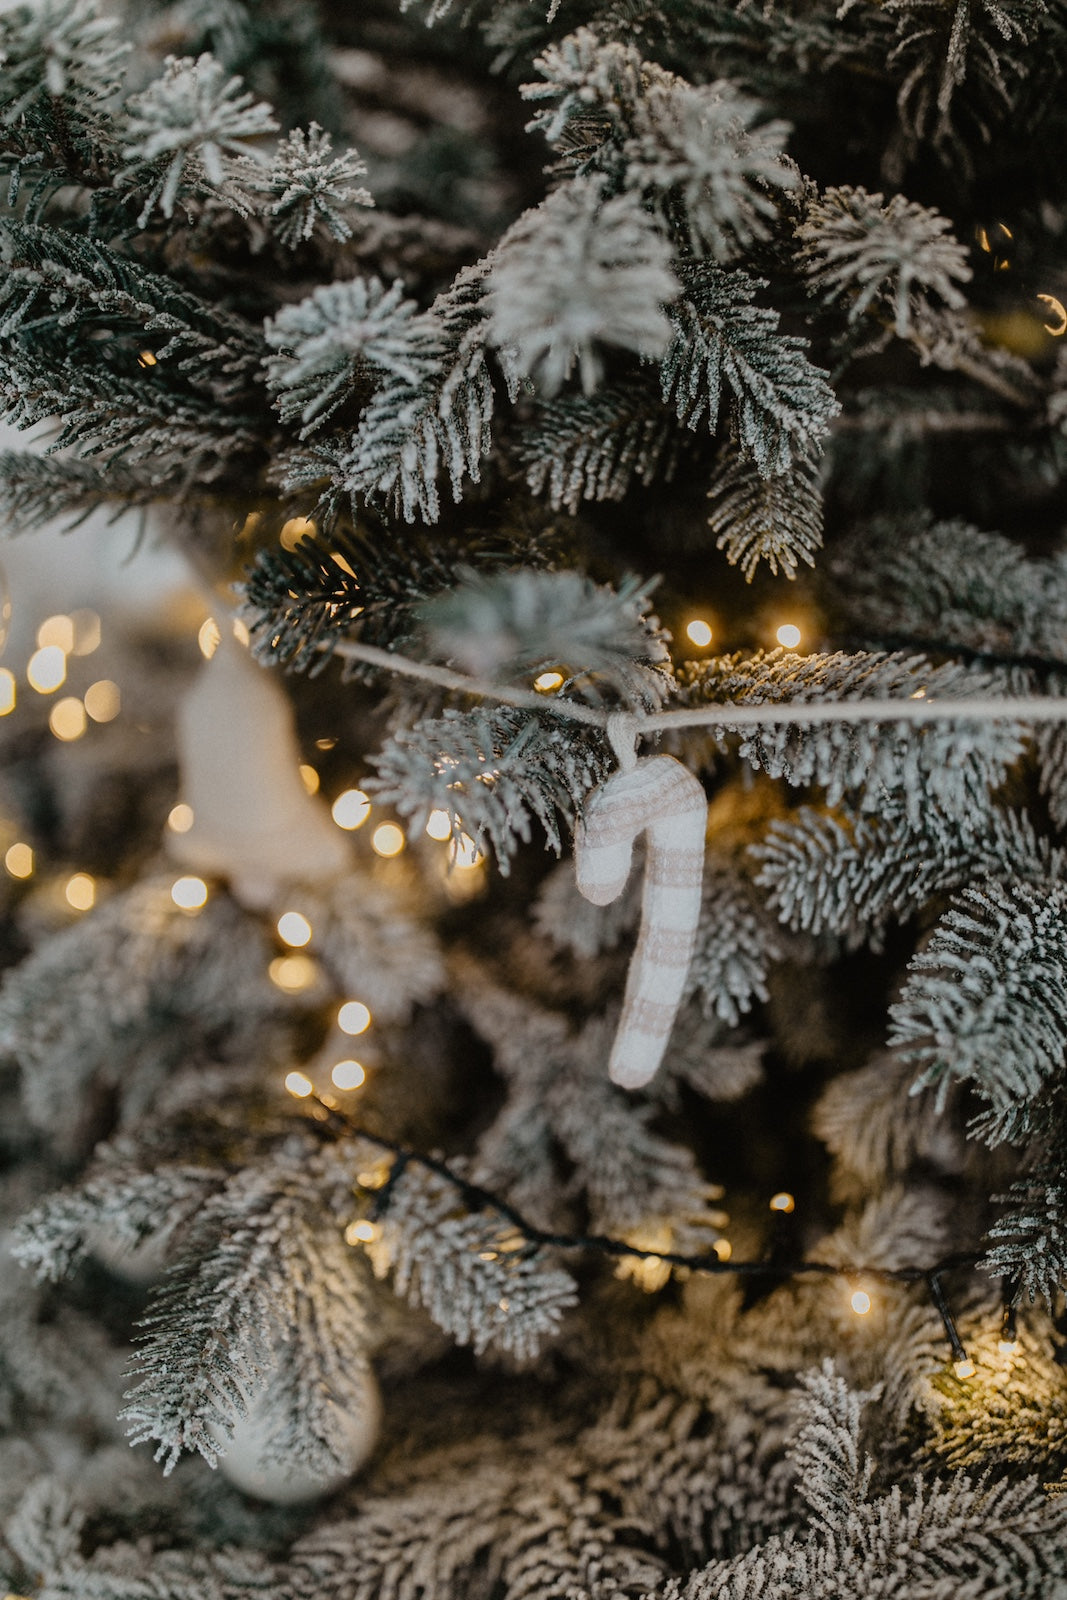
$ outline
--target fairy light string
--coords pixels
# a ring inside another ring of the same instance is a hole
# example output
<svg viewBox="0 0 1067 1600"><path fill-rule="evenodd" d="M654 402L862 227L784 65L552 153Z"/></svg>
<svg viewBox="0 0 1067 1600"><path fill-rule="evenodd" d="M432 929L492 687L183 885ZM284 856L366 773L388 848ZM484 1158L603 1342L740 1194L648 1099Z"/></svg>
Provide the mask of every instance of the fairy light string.
<svg viewBox="0 0 1067 1600"><path fill-rule="evenodd" d="M707 1252L690 1253L644 1247L610 1235L591 1233L564 1233L539 1227L501 1196L464 1177L443 1159L409 1148L400 1142L361 1126L329 1097L314 1091L300 1096L311 1128L321 1137L334 1133L369 1143L393 1156L385 1183L372 1191L370 1219L376 1223L387 1213L395 1188L408 1167L416 1164L434 1173L454 1188L471 1212L494 1211L528 1247L591 1252L617 1259L627 1258L660 1263L709 1275L772 1279L782 1282L806 1276L885 1285L924 1285L945 1329L957 1377L972 1377L975 1369L961 1340L942 1281L946 1272L975 1268L982 1258L979 1252L956 1252L928 1266L843 1266L814 1259L789 1260L738 1260L720 1257L712 1247ZM1011 1327L1015 1326L1013 1301Z"/></svg>

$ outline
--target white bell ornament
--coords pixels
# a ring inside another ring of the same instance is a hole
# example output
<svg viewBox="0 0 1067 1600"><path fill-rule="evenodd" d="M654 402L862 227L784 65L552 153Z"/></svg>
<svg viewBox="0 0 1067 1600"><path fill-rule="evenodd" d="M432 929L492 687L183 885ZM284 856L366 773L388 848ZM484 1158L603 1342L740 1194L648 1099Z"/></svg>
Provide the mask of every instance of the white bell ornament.
<svg viewBox="0 0 1067 1600"><path fill-rule="evenodd" d="M273 905L280 887L293 881L308 884L330 881L352 869L349 847L321 800L307 792L299 771L300 757L291 705L277 681L233 636L230 626L223 624L215 653L204 663L178 714L178 736L183 801L193 809L193 824L186 832L168 836L168 850L178 862L200 873L227 877L237 898L251 909L264 910Z"/></svg>

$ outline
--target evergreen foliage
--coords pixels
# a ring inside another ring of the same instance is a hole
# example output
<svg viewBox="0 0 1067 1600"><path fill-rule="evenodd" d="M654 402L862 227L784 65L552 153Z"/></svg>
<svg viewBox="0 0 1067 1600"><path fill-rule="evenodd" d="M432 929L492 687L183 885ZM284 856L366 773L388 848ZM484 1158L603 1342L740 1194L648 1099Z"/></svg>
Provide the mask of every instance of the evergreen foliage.
<svg viewBox="0 0 1067 1600"><path fill-rule="evenodd" d="M137 561L170 544L197 574L189 610L152 611L105 557L84 595L63 563L27 589L17 545L0 721L0 1593L54 1600L840 1600L861 1592L917 1600L1061 1600L1067 1405L1061 1346L1067 1273L1067 718L1047 717L1067 695L1067 362L1062 343L1066 12L1041 0L856 0L762 7L703 0L304 4L283 0L35 0L0 13L0 417L32 437L0 452L0 498L9 532L76 524L89 569L98 523L137 509ZM707 791L707 845L694 952L661 1069L640 1091L614 1086L607 1071L642 913L666 952L676 945L665 818L640 833L619 899L593 907L564 859L591 792L631 756L679 760ZM293 720L249 757L245 726L210 730L219 810L264 858L221 875L202 804L185 835L197 740L172 735L206 605L224 622L236 594L260 664L289 671ZM259 1503L225 1480L229 1438L269 1398L268 1460L334 1483L372 1370L384 1393L383 1439L356 1479L297 1509ZM303 883L292 865L307 833L333 864ZM62 694L27 664L35 647L63 656ZM122 712L96 721L93 689L119 684ZM103 615L99 646L83 644L88 606Z"/></svg>

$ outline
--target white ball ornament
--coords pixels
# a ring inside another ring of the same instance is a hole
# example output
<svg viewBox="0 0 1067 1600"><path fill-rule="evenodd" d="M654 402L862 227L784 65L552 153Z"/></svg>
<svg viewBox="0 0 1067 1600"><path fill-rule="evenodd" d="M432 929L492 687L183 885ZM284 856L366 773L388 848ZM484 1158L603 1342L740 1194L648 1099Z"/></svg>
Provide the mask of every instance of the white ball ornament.
<svg viewBox="0 0 1067 1600"><path fill-rule="evenodd" d="M270 1388L252 1396L246 1414L237 1420L230 1437L214 1429L219 1451L219 1470L232 1485L249 1496L281 1506L296 1505L327 1496L343 1486L370 1459L380 1436L382 1413L380 1390L370 1369L349 1376L346 1404L327 1402L332 1408L332 1440L339 1459L331 1466L317 1470L297 1458L278 1459L270 1448L280 1418Z"/></svg>

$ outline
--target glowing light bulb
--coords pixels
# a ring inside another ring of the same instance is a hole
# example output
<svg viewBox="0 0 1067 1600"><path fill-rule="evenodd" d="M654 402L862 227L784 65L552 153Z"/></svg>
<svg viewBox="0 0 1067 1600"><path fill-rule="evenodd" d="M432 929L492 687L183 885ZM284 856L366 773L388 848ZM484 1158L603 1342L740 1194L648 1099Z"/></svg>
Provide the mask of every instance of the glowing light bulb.
<svg viewBox="0 0 1067 1600"><path fill-rule="evenodd" d="M309 956L299 953L294 953L277 957L269 963L268 974L271 980L278 988L287 993L297 993L309 988L317 981L319 969L315 961Z"/></svg>
<svg viewBox="0 0 1067 1600"><path fill-rule="evenodd" d="M232 624L232 629L233 637L243 646L247 647L250 643L250 632L246 624L240 618L234 618Z"/></svg>
<svg viewBox="0 0 1067 1600"><path fill-rule="evenodd" d="M313 536L317 530L315 522L310 519L302 516L290 518L283 524L279 534L279 541L284 550L290 551L294 550L303 538Z"/></svg>
<svg viewBox="0 0 1067 1600"><path fill-rule="evenodd" d="M315 794L320 789L320 778L316 768L303 762L299 767L299 773L305 789L308 794Z"/></svg>
<svg viewBox="0 0 1067 1600"><path fill-rule="evenodd" d="M1021 1351L1021 1342L1017 1339L1001 1339L998 1344L998 1349L1001 1354L1007 1357L1019 1355Z"/></svg>
<svg viewBox="0 0 1067 1600"><path fill-rule="evenodd" d="M66 678L66 656L63 650L55 645L48 645L39 649L31 656L26 669L27 679L33 689L38 693L45 694L53 692L63 684Z"/></svg>
<svg viewBox="0 0 1067 1600"><path fill-rule="evenodd" d="M871 1297L866 1291L859 1289L852 1293L850 1301L851 1308L855 1314L862 1316L870 1312L872 1305Z"/></svg>
<svg viewBox="0 0 1067 1600"><path fill-rule="evenodd" d="M1035 297L1047 307L1054 320L1044 322L1045 329L1054 337L1061 337L1067 330L1067 309L1057 297L1049 294L1039 294Z"/></svg>
<svg viewBox="0 0 1067 1600"><path fill-rule="evenodd" d="M91 654L98 648L101 642L101 619L95 611L87 608L78 608L70 614L74 630L74 641L71 653L79 657Z"/></svg>
<svg viewBox="0 0 1067 1600"><path fill-rule="evenodd" d="M33 849L24 842L19 841L11 845L6 852L4 858L5 869L12 878L23 880L29 878L34 873L35 861Z"/></svg>
<svg viewBox="0 0 1067 1600"><path fill-rule="evenodd" d="M140 351L138 358L139 365L144 368L149 368L158 364L158 359L154 353L148 349Z"/></svg>
<svg viewBox="0 0 1067 1600"><path fill-rule="evenodd" d="M364 791L357 789L349 789L340 794L333 803L331 813L334 822L340 827L349 831L356 830L366 822L371 810L371 801Z"/></svg>
<svg viewBox="0 0 1067 1600"><path fill-rule="evenodd" d="M86 873L76 873L69 878L65 886L64 893L68 904L77 911L87 911L94 905L96 896L96 887L94 879Z"/></svg>
<svg viewBox="0 0 1067 1600"><path fill-rule="evenodd" d="M40 648L54 647L67 654L73 650L75 635L74 621L69 615L58 614L49 617L37 627L36 642Z"/></svg>
<svg viewBox="0 0 1067 1600"><path fill-rule="evenodd" d="M546 694L551 693L559 689L564 681L563 675L556 671L549 671L540 674L534 681L533 686L536 691Z"/></svg>
<svg viewBox="0 0 1067 1600"><path fill-rule="evenodd" d="M98 723L107 723L117 717L121 709L121 693L117 684L109 679L101 679L90 685L84 696L85 709L92 720Z"/></svg>
<svg viewBox="0 0 1067 1600"><path fill-rule="evenodd" d="M976 1369L974 1362L969 1358L964 1357L954 1362L953 1367L956 1376L961 1379L967 1379L975 1375Z"/></svg>
<svg viewBox="0 0 1067 1600"><path fill-rule="evenodd" d="M311 941L313 931L309 920L297 911L287 911L280 916L277 923L277 931L283 942L292 947L303 947Z"/></svg>
<svg viewBox="0 0 1067 1600"><path fill-rule="evenodd" d="M216 651L220 640L218 624L213 617L208 617L202 623L197 636L198 646L204 659L211 659Z"/></svg>
<svg viewBox="0 0 1067 1600"><path fill-rule="evenodd" d="M312 1094L314 1087L312 1082L304 1073L294 1070L287 1074L284 1081L285 1087L289 1093L298 1098L305 1098Z"/></svg>
<svg viewBox="0 0 1067 1600"><path fill-rule="evenodd" d="M374 850L377 854L385 858L392 858L401 853L405 845L405 837L400 827L392 823L382 823L374 831L371 842Z"/></svg>
<svg viewBox="0 0 1067 1600"><path fill-rule="evenodd" d="M352 1090L358 1088L365 1082L366 1076L365 1070L361 1063L353 1059L345 1059L335 1064L331 1072L331 1080L337 1088L344 1090Z"/></svg>
<svg viewBox="0 0 1067 1600"><path fill-rule="evenodd" d="M208 888L204 880L196 876L183 876L175 881L171 889L171 898L175 905L183 910L189 911L200 910L208 901Z"/></svg>
<svg viewBox="0 0 1067 1600"><path fill-rule="evenodd" d="M715 1254L719 1261L724 1262L729 1260L732 1255L732 1244L727 1238L720 1238L715 1240L712 1247Z"/></svg>
<svg viewBox="0 0 1067 1600"><path fill-rule="evenodd" d="M785 1192L779 1192L772 1197L769 1203L769 1207L773 1212L792 1213L795 1207L795 1200L792 1194Z"/></svg>
<svg viewBox="0 0 1067 1600"><path fill-rule="evenodd" d="M14 711L16 704L16 680L13 673L8 668L2 668L0 672L0 716L7 715Z"/></svg>
<svg viewBox="0 0 1067 1600"><path fill-rule="evenodd" d="M452 829L449 813L443 810L436 809L430 812L425 831L430 838L442 842L447 841L451 836Z"/></svg>
<svg viewBox="0 0 1067 1600"><path fill-rule="evenodd" d="M709 624L704 619L695 619L686 626L686 634L691 643L700 648L705 648L712 642L713 632Z"/></svg>
<svg viewBox="0 0 1067 1600"><path fill-rule="evenodd" d="M173 833L184 834L192 828L195 819L192 807L186 803L180 802L173 807L168 815L167 826Z"/></svg>
<svg viewBox="0 0 1067 1600"><path fill-rule="evenodd" d="M776 630L776 637L779 644L786 648L795 648L799 646L802 637L800 629L795 624L783 624Z"/></svg>
<svg viewBox="0 0 1067 1600"><path fill-rule="evenodd" d="M49 727L54 736L62 742L72 742L82 737L86 731L87 723L84 706L78 698L67 696L55 703L49 715Z"/></svg>
<svg viewBox="0 0 1067 1600"><path fill-rule="evenodd" d="M357 1036L366 1031L372 1020L371 1013L366 1005L358 1001L347 1001L339 1008L337 1020L338 1025L343 1032L351 1036Z"/></svg>
<svg viewBox="0 0 1067 1600"><path fill-rule="evenodd" d="M378 1229L374 1224L366 1220L360 1220L351 1224L346 1228L344 1238L351 1245L358 1243L370 1243L377 1237Z"/></svg>
<svg viewBox="0 0 1067 1600"><path fill-rule="evenodd" d="M454 841L449 853L449 866L460 869L470 869L476 867L483 861L484 857L473 840L467 834L461 834L458 839Z"/></svg>

